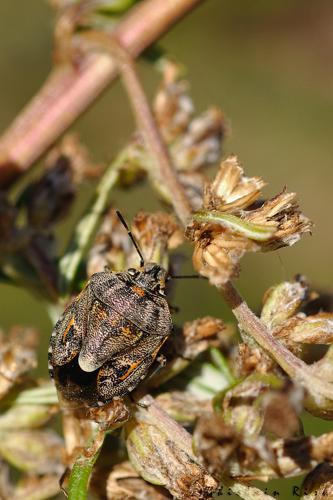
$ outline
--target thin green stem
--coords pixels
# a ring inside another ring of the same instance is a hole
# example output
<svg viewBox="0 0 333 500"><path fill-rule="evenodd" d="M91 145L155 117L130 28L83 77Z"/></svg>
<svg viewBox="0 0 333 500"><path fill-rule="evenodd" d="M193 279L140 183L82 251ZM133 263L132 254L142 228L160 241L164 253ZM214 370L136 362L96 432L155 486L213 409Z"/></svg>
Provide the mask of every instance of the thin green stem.
<svg viewBox="0 0 333 500"><path fill-rule="evenodd" d="M104 441L105 433L99 430L98 430L91 442L91 446L83 451L77 458L72 469L68 486L68 500L86 500L88 497L89 480L95 463L98 457Z"/></svg>
<svg viewBox="0 0 333 500"><path fill-rule="evenodd" d="M125 159L127 152L125 148L110 165L101 179L97 187L95 194L95 199L91 207L78 223L71 241L64 255L59 264L60 274L60 288L63 294L68 294L74 280L80 264L88 251L93 238L97 230L104 212L108 205L110 193L112 189L118 180L119 170Z"/></svg>

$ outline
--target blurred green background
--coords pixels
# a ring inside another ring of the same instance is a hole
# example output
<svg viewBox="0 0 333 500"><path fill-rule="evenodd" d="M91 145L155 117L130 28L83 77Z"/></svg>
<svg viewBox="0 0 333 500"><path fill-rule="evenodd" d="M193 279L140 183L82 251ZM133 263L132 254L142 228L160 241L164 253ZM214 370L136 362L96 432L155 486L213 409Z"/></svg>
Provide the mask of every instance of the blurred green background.
<svg viewBox="0 0 333 500"><path fill-rule="evenodd" d="M263 292L272 284L300 273L304 274L314 286L321 290L330 289L332 282L331 256L333 245L332 225L333 149L332 133L333 121L333 3L328 0L279 0L247 2L240 0L208 0L163 38L163 46L187 66L193 99L199 112L213 104L222 108L230 122L231 132L225 144L225 153L237 153L248 175L260 175L270 184L264 193L272 196L285 187L298 193L303 210L315 223L313 237L308 236L295 246L268 255L254 254L243 259L241 276L237 285L252 307L258 310ZM52 29L53 13L46 0L0 0L0 131L4 130L15 116L40 87L49 72L52 62ZM99 99L73 127L88 146L97 161L109 162L126 142L134 126L126 98L119 82ZM2 285L0 289L2 328L18 323L36 326L44 334L40 357L43 373L46 373L46 347L52 326L42 304L27 292ZM175 321L181 321L208 314L232 319L216 291L205 282L179 283L174 301L181 309ZM133 191L114 195L114 203L130 219L138 209L148 210L157 206L145 185ZM148 63L140 63L140 70L148 93L152 96L160 78ZM183 269L191 270L190 257ZM68 235L68 227L62 230Z"/></svg>

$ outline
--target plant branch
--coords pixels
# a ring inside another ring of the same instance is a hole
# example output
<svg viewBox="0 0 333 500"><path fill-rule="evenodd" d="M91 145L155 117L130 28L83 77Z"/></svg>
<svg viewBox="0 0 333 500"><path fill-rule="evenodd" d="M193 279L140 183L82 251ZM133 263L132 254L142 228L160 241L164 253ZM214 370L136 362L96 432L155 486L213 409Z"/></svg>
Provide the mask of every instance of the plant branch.
<svg viewBox="0 0 333 500"><path fill-rule="evenodd" d="M116 61L134 113L139 130L144 140L146 147L154 162L160 182L165 184L170 194L175 211L179 218L185 226L191 213L191 207L187 198L183 187L179 181L175 168L170 157L169 151L162 138L139 78L132 58L128 52L121 46L119 41L114 37L110 37L108 34L99 32L89 32L83 35L85 39L102 48L112 55L113 55Z"/></svg>
<svg viewBox="0 0 333 500"><path fill-rule="evenodd" d="M8 184L25 170L44 153L47 149L99 95L117 76L117 69L114 60L107 55L99 54L87 54L77 66L66 64L59 65L50 74L44 85L33 99L15 120L0 140L0 185ZM177 22L203 0L145 0L131 10L118 25L113 32L122 45L133 57L137 57L144 50L166 32Z"/></svg>
<svg viewBox="0 0 333 500"><path fill-rule="evenodd" d="M268 352L291 378L303 386L311 392L311 390L315 391L316 395L333 400L333 385L320 378L316 377L305 363L291 352L278 340L273 337L268 329L265 325L250 309L231 282L220 288L221 293L241 326L262 348Z"/></svg>

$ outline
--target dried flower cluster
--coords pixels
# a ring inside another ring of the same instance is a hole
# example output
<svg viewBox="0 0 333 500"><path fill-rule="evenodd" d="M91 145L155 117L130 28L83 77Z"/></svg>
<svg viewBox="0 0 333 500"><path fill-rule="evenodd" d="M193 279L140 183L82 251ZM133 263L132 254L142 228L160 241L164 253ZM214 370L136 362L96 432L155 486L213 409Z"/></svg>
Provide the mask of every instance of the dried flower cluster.
<svg viewBox="0 0 333 500"><path fill-rule="evenodd" d="M45 426L58 409L55 399L53 404L45 404L45 401L40 402L38 397L46 397L49 393L54 394L52 386L46 382L37 384L29 375L30 369L37 367L37 348L39 336L35 330L16 326L7 333L1 332L0 345L0 403L2 411L0 418L0 497L4 499L43 498L55 495L59 489L59 478L64 469L63 456L63 441L55 431ZM12 483L9 465L20 471L20 480L16 484Z"/></svg>
<svg viewBox="0 0 333 500"><path fill-rule="evenodd" d="M178 175L193 208L196 209L200 207L205 183L209 180L204 170L209 166L217 162L222 152L222 142L226 133L226 125L223 113L218 108L210 108L198 116L194 116L195 108L188 91L188 82L181 77L182 69L180 65L166 59L161 64L163 80L153 103L153 109L156 121L167 145ZM136 134L127 148L125 161L123 166L122 179L125 184L141 178L143 173L147 171L155 188L165 201L171 203L171 197L166 187L157 174L155 166L144 145L140 135Z"/></svg>
<svg viewBox="0 0 333 500"><path fill-rule="evenodd" d="M261 201L261 190L265 183L258 177L249 178L245 176L236 156L231 156L222 162L214 181L206 186L202 207L200 211L194 213L192 222L187 229L187 235L195 244L193 259L194 266L200 273L209 278L211 283L218 286L222 286L232 278L237 277L240 271L239 261L244 254L249 251L265 251L274 250L284 246L291 246L299 240L302 234L311 231L312 223L299 211L295 193L283 192L268 201Z"/></svg>
<svg viewBox="0 0 333 500"><path fill-rule="evenodd" d="M43 171L37 180L30 181L14 202L10 200L4 192L0 192L0 248L1 252L0 265L2 274L14 283L24 285L53 301L57 301L59 292L57 261L57 248L55 236L55 229L57 224L65 219L75 199L78 186L86 179L100 175L101 167L92 165L85 147L80 144L76 136L71 135L64 138L60 144L50 152L46 159ZM39 280L43 283L43 290L40 289Z"/></svg>

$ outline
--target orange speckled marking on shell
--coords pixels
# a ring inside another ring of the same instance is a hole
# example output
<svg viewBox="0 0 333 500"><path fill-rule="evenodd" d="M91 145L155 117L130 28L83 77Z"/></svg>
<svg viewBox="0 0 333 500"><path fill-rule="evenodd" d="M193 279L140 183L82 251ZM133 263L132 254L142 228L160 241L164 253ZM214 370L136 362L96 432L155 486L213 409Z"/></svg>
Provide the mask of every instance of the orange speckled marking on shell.
<svg viewBox="0 0 333 500"><path fill-rule="evenodd" d="M142 360L138 360L140 361L135 362L134 361L128 370L123 376L122 376L118 378L122 381L126 379L135 369L138 366L142 363Z"/></svg>
<svg viewBox="0 0 333 500"><path fill-rule="evenodd" d="M133 286L132 289L136 294L142 297L146 296L145 295L145 291L141 288L138 286Z"/></svg>
<svg viewBox="0 0 333 500"><path fill-rule="evenodd" d="M62 338L63 343L65 342L66 338L67 335L71 327L71 326L75 324L75 320L73 316L68 324Z"/></svg>
<svg viewBox="0 0 333 500"><path fill-rule="evenodd" d="M129 327L121 327L121 330L124 335L128 337L130 337L134 334L133 333Z"/></svg>

